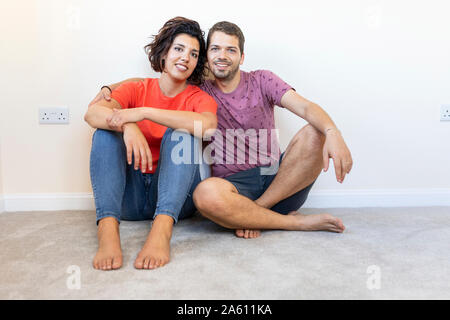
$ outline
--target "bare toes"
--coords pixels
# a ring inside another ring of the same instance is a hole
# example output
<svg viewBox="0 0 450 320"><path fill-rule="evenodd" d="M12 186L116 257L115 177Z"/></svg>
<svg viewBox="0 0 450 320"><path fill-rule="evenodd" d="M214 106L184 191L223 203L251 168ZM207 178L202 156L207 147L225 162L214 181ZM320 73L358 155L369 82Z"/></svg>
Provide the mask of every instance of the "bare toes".
<svg viewBox="0 0 450 320"><path fill-rule="evenodd" d="M343 231L345 228L341 220L337 218L336 219L334 223L334 224L338 229Z"/></svg>
<svg viewBox="0 0 450 320"><path fill-rule="evenodd" d="M134 264L135 268L139 269L143 269L144 265L144 262L142 258L141 260L138 256L138 259L137 257Z"/></svg>
<svg viewBox="0 0 450 320"><path fill-rule="evenodd" d="M115 258L112 263L112 269L119 269L121 267L122 263L121 259L119 258Z"/></svg>
<svg viewBox="0 0 450 320"><path fill-rule="evenodd" d="M149 257L146 257L144 260L144 267L142 268L147 269L148 269L150 268L151 260Z"/></svg>
<svg viewBox="0 0 450 320"><path fill-rule="evenodd" d="M106 268L107 270L111 270L112 268L112 258L108 258L106 262Z"/></svg>

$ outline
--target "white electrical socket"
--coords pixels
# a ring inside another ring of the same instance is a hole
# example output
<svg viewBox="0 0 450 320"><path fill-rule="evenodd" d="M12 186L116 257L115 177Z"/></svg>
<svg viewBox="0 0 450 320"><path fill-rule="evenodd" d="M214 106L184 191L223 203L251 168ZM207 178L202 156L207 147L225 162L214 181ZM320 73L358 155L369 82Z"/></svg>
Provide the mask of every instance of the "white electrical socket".
<svg viewBox="0 0 450 320"><path fill-rule="evenodd" d="M443 121L450 121L450 105L441 105L440 120Z"/></svg>
<svg viewBox="0 0 450 320"><path fill-rule="evenodd" d="M68 107L48 107L50 108L44 107L46 108L39 108L39 123L42 124L68 124L69 122L69 111Z"/></svg>

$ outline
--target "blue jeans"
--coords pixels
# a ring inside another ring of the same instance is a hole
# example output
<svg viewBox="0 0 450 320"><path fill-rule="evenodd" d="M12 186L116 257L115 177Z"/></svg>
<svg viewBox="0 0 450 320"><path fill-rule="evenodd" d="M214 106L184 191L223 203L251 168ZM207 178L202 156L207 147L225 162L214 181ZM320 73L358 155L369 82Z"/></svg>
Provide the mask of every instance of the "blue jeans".
<svg viewBox="0 0 450 320"><path fill-rule="evenodd" d="M160 148L160 157L156 171L152 174L144 174L139 170L134 170L134 163L128 165L126 155L126 147L123 140L123 134L116 132L101 129L97 129L93 135L90 159L90 173L96 208L97 225L100 219L107 217L115 217L120 224L120 220L143 220L154 219L157 215L162 214L170 216L174 219L174 223L181 219L191 216L196 211L192 198L192 193L200 181L199 165L194 163L193 158L198 149L198 139L187 133L181 133L168 128L163 137ZM177 155L183 154L184 162L177 164L171 159L172 151L178 151ZM177 138L183 141L171 141Z"/></svg>

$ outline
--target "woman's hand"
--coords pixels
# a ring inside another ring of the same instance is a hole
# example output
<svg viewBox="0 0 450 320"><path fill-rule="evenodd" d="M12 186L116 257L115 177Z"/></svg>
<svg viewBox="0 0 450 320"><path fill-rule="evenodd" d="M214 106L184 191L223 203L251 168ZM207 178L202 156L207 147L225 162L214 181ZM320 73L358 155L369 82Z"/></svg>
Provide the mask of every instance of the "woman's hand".
<svg viewBox="0 0 450 320"><path fill-rule="evenodd" d="M109 115L106 120L111 129L116 130L120 130L125 123L137 122L144 120L144 115L143 108L134 108L130 109L113 109L113 113L110 117Z"/></svg>
<svg viewBox="0 0 450 320"><path fill-rule="evenodd" d="M129 123L124 125L123 130L123 137L125 145L126 145L127 159L128 164L131 166L134 154L134 169L138 170L140 166L142 173L146 172L147 167L151 172L152 168L152 155L147 141L145 137L139 128L135 123Z"/></svg>

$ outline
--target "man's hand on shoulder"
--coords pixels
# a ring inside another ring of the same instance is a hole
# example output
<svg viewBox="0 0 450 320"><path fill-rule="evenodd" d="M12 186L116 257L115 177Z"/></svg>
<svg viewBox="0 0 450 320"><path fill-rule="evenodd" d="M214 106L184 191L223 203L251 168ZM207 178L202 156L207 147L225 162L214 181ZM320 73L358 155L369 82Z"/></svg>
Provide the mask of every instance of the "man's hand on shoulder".
<svg viewBox="0 0 450 320"><path fill-rule="evenodd" d="M105 99L107 101L111 101L111 93L112 93L111 89L107 86L103 86L99 92L91 102L89 103L88 107L89 107L94 104L99 102L103 99Z"/></svg>
<svg viewBox="0 0 450 320"><path fill-rule="evenodd" d="M111 101L111 96L112 90L114 90L118 88L121 84L129 82L133 82L145 80L145 78L131 78L120 82L112 84L108 86L102 86L101 90L89 104L88 106L90 106L104 99L107 101Z"/></svg>

